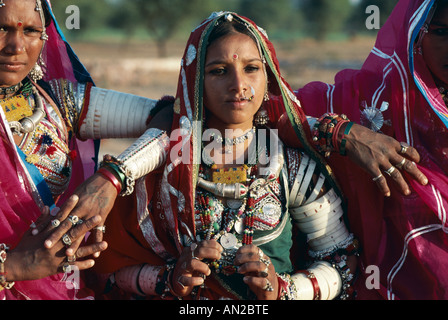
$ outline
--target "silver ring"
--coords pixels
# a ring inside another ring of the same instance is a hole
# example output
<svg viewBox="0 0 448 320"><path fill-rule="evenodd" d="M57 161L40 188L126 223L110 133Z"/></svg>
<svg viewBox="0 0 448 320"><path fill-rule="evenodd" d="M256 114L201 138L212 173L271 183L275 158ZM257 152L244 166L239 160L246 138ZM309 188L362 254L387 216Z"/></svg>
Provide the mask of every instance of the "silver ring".
<svg viewBox="0 0 448 320"><path fill-rule="evenodd" d="M401 150L398 152L401 154L405 154L407 151L409 147L409 145L403 142L400 143L401 146Z"/></svg>
<svg viewBox="0 0 448 320"><path fill-rule="evenodd" d="M69 235L68 234L64 234L62 238L62 241L65 245L70 246L72 243L72 241Z"/></svg>
<svg viewBox="0 0 448 320"><path fill-rule="evenodd" d="M77 225L78 223L82 223L82 222L79 218L78 216L74 215L72 216L71 214L68 218L70 222L71 222L73 226Z"/></svg>
<svg viewBox="0 0 448 320"><path fill-rule="evenodd" d="M379 180L383 177L383 174L381 174L371 180L373 180L375 182Z"/></svg>
<svg viewBox="0 0 448 320"><path fill-rule="evenodd" d="M268 279L266 279L266 284L262 289L266 291L270 292L274 291L274 287L273 289L272 285Z"/></svg>
<svg viewBox="0 0 448 320"><path fill-rule="evenodd" d="M197 243L192 243L190 247L192 258L193 260L195 257L195 256L194 252L197 247L198 247Z"/></svg>
<svg viewBox="0 0 448 320"><path fill-rule="evenodd" d="M180 281L180 278L183 276L181 276L177 279L177 283L183 288L181 289L185 289L185 285Z"/></svg>
<svg viewBox="0 0 448 320"><path fill-rule="evenodd" d="M392 175L392 174L396 169L393 165L392 167L385 171L384 172L390 176Z"/></svg>
<svg viewBox="0 0 448 320"><path fill-rule="evenodd" d="M52 226L56 228L60 225L60 221L57 219L55 219L51 221Z"/></svg>
<svg viewBox="0 0 448 320"><path fill-rule="evenodd" d="M76 257L74 254L73 256L67 257L67 262L72 263L76 262Z"/></svg>
<svg viewBox="0 0 448 320"><path fill-rule="evenodd" d="M395 165L395 167L401 170L403 167L406 161L406 158L403 158L403 159L399 164Z"/></svg>
<svg viewBox="0 0 448 320"><path fill-rule="evenodd" d="M62 266L62 269L64 273L70 273L72 270L72 266L70 264L66 262L66 264L65 262Z"/></svg>
<svg viewBox="0 0 448 320"><path fill-rule="evenodd" d="M106 227L104 226L98 226L93 229L100 230L103 234L106 233Z"/></svg>

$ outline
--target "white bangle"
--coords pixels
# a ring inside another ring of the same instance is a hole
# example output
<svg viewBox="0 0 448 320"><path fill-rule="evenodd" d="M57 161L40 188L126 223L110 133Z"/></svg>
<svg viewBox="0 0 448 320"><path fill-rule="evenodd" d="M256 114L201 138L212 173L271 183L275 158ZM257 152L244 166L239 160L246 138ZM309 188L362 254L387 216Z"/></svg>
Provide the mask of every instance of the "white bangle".
<svg viewBox="0 0 448 320"><path fill-rule="evenodd" d="M297 291L296 292L296 296L293 300L313 300L314 296L314 288L311 281L306 274L302 273L298 273L291 276L291 279L296 287Z"/></svg>

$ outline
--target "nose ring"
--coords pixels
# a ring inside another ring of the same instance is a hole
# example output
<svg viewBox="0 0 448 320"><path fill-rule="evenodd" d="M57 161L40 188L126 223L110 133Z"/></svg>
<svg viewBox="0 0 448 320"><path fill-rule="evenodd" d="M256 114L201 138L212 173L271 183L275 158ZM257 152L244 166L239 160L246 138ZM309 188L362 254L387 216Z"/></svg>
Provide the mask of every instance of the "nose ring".
<svg viewBox="0 0 448 320"><path fill-rule="evenodd" d="M252 86L248 86L251 88L251 95L252 93L251 97L247 98L245 95L246 91L246 89L243 90L243 99L247 101L252 101L254 99L255 95L255 90Z"/></svg>

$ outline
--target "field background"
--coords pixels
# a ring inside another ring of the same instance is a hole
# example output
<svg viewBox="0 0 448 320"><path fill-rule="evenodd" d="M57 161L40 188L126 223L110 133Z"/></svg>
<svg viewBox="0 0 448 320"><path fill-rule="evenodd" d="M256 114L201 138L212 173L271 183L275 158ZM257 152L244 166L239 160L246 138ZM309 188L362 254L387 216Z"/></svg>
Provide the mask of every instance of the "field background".
<svg viewBox="0 0 448 320"><path fill-rule="evenodd" d="M168 43L168 55L164 58L158 58L156 47L151 41L133 41L124 43L115 41L77 42L71 43L78 56L90 72L97 86L138 95L150 98L157 99L165 95L174 95L176 91L180 62L184 48L184 42L177 40ZM374 44L374 37L357 37L349 39L333 41L317 41L309 39L289 41L274 41L283 75L293 88L299 88L312 81L323 81L331 84L337 71L347 68L359 68L368 55ZM129 145L129 140L124 139L116 141L106 140L102 143L101 154L108 153L117 155Z"/></svg>

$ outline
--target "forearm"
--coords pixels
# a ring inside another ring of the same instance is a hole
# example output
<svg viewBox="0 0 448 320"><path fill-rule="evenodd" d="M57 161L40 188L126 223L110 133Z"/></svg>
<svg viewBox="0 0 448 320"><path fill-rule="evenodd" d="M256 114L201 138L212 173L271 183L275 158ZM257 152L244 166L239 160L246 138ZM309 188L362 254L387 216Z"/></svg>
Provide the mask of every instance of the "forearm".
<svg viewBox="0 0 448 320"><path fill-rule="evenodd" d="M143 134L148 127L147 121L151 112L158 102L154 100L138 96L100 88L92 87L88 96L85 100L85 103L79 125L79 136L83 139L133 138L136 138Z"/></svg>
<svg viewBox="0 0 448 320"><path fill-rule="evenodd" d="M120 180L123 192L122 195L127 195L133 192L133 187L136 180L148 174L161 166L165 162L169 147L170 139L166 133L166 132L159 129L151 128L146 131L141 137L122 153L118 157L113 157L106 155L102 165L107 167L116 173L116 177Z"/></svg>

